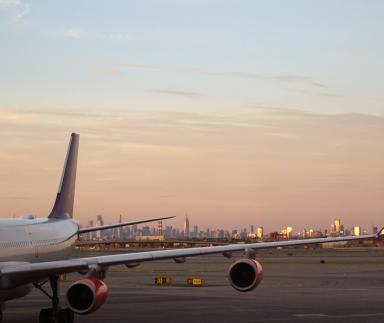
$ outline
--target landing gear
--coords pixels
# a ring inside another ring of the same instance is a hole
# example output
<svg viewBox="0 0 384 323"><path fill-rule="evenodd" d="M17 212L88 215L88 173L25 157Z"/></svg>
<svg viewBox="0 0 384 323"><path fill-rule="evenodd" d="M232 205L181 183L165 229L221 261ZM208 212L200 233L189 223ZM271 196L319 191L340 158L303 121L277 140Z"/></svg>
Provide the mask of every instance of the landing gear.
<svg viewBox="0 0 384 323"><path fill-rule="evenodd" d="M74 323L74 313L68 308L63 309L59 307L58 286L58 276L54 275L49 278L50 285L52 290L52 295L49 295L42 287L48 280L40 284L35 283L34 286L42 292L51 299L52 303L52 307L43 309L40 312L39 319L39 323Z"/></svg>
<svg viewBox="0 0 384 323"><path fill-rule="evenodd" d="M53 310L52 308L45 308L40 311L39 319L39 323L73 323L74 321L74 313L68 308L63 309L59 308L58 307L55 318Z"/></svg>

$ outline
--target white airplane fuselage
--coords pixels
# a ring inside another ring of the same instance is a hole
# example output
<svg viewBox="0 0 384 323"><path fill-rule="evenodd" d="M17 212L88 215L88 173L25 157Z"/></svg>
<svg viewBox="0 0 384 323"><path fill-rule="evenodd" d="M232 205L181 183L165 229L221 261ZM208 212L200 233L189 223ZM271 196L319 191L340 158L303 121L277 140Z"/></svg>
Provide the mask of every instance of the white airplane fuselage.
<svg viewBox="0 0 384 323"><path fill-rule="evenodd" d="M79 227L77 222L71 219L59 219L38 218L34 219L0 219L0 268L7 265L19 263L32 263L68 259L78 238L78 231ZM33 288L32 284L21 284L16 280L11 282L7 280L0 279L0 302L27 295Z"/></svg>
<svg viewBox="0 0 384 323"><path fill-rule="evenodd" d="M78 223L70 219L56 219L39 218L35 219L0 219L0 268L2 263L17 262L27 262L32 263L36 262L51 261L68 258L78 237Z"/></svg>

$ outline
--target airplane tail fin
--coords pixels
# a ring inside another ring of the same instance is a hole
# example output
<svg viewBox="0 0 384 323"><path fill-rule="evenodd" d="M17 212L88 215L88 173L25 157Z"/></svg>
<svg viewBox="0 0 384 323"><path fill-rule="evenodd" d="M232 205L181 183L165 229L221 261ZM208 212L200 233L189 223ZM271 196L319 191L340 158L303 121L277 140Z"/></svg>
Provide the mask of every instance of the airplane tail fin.
<svg viewBox="0 0 384 323"><path fill-rule="evenodd" d="M76 173L79 142L79 134L72 133L68 149L63 171L58 191L54 205L52 210L48 217L49 218L57 218L61 219L66 218L72 218L73 214L73 210L75 190Z"/></svg>

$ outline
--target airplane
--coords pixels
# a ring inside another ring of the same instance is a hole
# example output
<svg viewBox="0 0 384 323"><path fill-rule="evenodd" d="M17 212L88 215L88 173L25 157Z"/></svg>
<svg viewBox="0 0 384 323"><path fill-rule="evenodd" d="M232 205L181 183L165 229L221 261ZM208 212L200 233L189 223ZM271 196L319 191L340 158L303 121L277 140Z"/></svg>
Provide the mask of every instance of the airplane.
<svg viewBox="0 0 384 323"><path fill-rule="evenodd" d="M0 302L1 306L0 317L2 321L4 303L10 300L23 297L30 293L32 289L36 288L45 294L51 301L51 307L41 309L39 316L39 323L74 323L74 314L81 315L86 315L94 312L102 306L108 297L108 287L104 281L109 267L119 265L124 265L131 269L143 262L165 259L172 259L177 263L185 262L187 257L199 256L213 254L221 254L225 257L230 258L234 252L244 252L244 258L237 260L230 265L228 272L228 279L231 286L236 290L242 292L248 292L257 287L263 278L263 269L261 265L255 258L255 251L261 249L316 244L345 241L373 240L379 238L383 229L377 234L354 236L335 237L241 244L232 244L221 246L200 247L118 254L71 259L70 255L81 234L94 231L166 219L172 217L167 217L109 225L102 227L80 228L78 223L73 218L76 173L79 141L79 134L72 133L65 161L62 175L57 195L52 210L47 218L35 219L0 219ZM79 272L83 277L71 284L66 291L66 299L67 307L63 308L59 306L58 284L60 274ZM43 287L48 282L50 286L51 294L46 291Z"/></svg>

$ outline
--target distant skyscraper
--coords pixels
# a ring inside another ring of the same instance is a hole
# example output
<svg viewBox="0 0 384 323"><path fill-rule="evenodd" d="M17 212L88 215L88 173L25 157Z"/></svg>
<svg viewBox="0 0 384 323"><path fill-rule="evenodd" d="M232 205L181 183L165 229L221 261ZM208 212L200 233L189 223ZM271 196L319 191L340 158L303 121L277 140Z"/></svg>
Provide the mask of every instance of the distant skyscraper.
<svg viewBox="0 0 384 323"><path fill-rule="evenodd" d="M292 238L293 228L291 227L287 227L286 230L286 234L288 239L291 239Z"/></svg>
<svg viewBox="0 0 384 323"><path fill-rule="evenodd" d="M334 222L334 225L335 231L338 235L339 234L341 230L341 221L340 219L336 219Z"/></svg>
<svg viewBox="0 0 384 323"><path fill-rule="evenodd" d="M190 231L189 220L186 214L184 224L184 236L185 238L189 238Z"/></svg>
<svg viewBox="0 0 384 323"><path fill-rule="evenodd" d="M90 240L94 240L96 237L96 232L90 232L89 237ZM89 227L93 227L94 225L94 221L92 220L90 220L88 226Z"/></svg>
<svg viewBox="0 0 384 323"><path fill-rule="evenodd" d="M147 225L145 226L143 226L142 229L142 234L143 236L147 236L151 235L151 231L149 226Z"/></svg>
<svg viewBox="0 0 384 323"><path fill-rule="evenodd" d="M160 235L158 236L163 235L163 230L162 221L158 221L157 223L158 225L157 230L157 234Z"/></svg>
<svg viewBox="0 0 384 323"><path fill-rule="evenodd" d="M251 225L251 233L254 233L254 225Z"/></svg>
<svg viewBox="0 0 384 323"><path fill-rule="evenodd" d="M131 237L131 238L135 238L137 236L138 230L138 226L139 225L135 224L132 226Z"/></svg>
<svg viewBox="0 0 384 323"><path fill-rule="evenodd" d="M103 216L101 214L97 215L96 227L97 226L103 226L104 224ZM105 231L100 230L102 231L97 231L96 234L97 239L100 240L104 238L105 236Z"/></svg>
<svg viewBox="0 0 384 323"><path fill-rule="evenodd" d="M257 229L256 235L258 239L262 239L264 235L263 227L262 226L258 226Z"/></svg>
<svg viewBox="0 0 384 323"><path fill-rule="evenodd" d="M361 227L359 226L354 226L353 231L354 236L358 236L361 235Z"/></svg>
<svg viewBox="0 0 384 323"><path fill-rule="evenodd" d="M98 215L97 216L97 222L99 226L103 226L104 224L103 216L100 214Z"/></svg>
<svg viewBox="0 0 384 323"><path fill-rule="evenodd" d="M115 239L119 239L119 241L122 237L122 229L121 227L119 228L115 228L114 233ZM119 218L119 223L122 223L122 216L120 213Z"/></svg>
<svg viewBox="0 0 384 323"><path fill-rule="evenodd" d="M307 229L304 228L300 233L302 239L304 239L308 237L308 233Z"/></svg>

